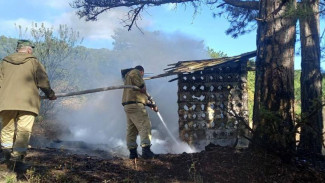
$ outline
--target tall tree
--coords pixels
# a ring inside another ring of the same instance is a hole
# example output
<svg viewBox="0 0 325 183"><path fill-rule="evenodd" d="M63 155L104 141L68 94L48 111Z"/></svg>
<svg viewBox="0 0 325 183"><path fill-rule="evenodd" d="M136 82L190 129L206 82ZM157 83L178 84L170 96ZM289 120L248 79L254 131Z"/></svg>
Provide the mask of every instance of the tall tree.
<svg viewBox="0 0 325 183"><path fill-rule="evenodd" d="M47 72L50 81L55 91L61 91L63 92L70 89L74 86L72 82L69 78L71 73L68 71L67 64L67 58L75 53L74 48L76 44L80 41L79 34L75 31L69 28L65 25L60 25L57 30L50 28L45 27L44 24L38 25L37 23L33 23L30 28L24 28L21 26L19 26L20 33L20 38L27 37L31 37L31 39L35 45L34 51L34 55L41 61L45 68ZM48 115L53 113L54 103L47 100L42 100L42 107L40 112L40 116L45 116L49 117Z"/></svg>
<svg viewBox="0 0 325 183"><path fill-rule="evenodd" d="M303 15L299 17L300 28L301 54L302 59L301 62L301 98L302 120L300 140L298 150L302 153L307 154L321 153L323 139L322 134L323 125L321 101L322 95L322 77L320 69L320 33L319 22L320 24L319 15L319 0L302 0L302 1L299 7L299 12Z"/></svg>
<svg viewBox="0 0 325 183"><path fill-rule="evenodd" d="M264 144L267 148L271 148L286 154L290 153L294 151L295 141L293 130L294 122L294 85L293 87L294 79L294 47L296 39L296 18L286 14L293 10L296 6L295 0L275 0L271 2L267 0L261 0L258 20L257 43L256 74L254 106L254 117L253 117L255 133L252 139L259 144Z"/></svg>
<svg viewBox="0 0 325 183"><path fill-rule="evenodd" d="M110 9L118 7L130 7L129 18L129 30L136 22L137 18L143 9L152 6L158 6L162 4L173 3L191 3L196 9L202 3L213 4L230 14L231 27L227 32L235 37L246 32L248 24L256 19L258 27L257 35L256 88L255 92L254 119L254 124L256 132L252 139L258 144L278 150L283 151L293 151L295 143L293 132L293 109L294 93L293 80L294 74L293 70L294 58L294 51L296 27L296 18L288 13L296 10L296 0L250 0L188 0L148 0L126 1L113 1L75 0L72 6L78 9L78 13L80 17L86 17L87 20L96 20L98 15Z"/></svg>

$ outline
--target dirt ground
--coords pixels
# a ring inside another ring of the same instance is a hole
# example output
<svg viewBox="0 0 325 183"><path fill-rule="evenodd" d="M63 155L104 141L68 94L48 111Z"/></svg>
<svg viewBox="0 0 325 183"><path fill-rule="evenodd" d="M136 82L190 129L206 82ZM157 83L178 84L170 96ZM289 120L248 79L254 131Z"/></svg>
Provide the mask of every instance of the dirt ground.
<svg viewBox="0 0 325 183"><path fill-rule="evenodd" d="M74 154L67 150L61 149L29 149L25 162L32 166L24 172L8 172L4 164L0 164L0 182L61 182L129 182L217 182L221 183L226 182L242 183L265 182L275 183L306 182L325 182L325 168L321 166L313 166L304 161L294 162L290 164L284 164L278 157L262 153L254 153L246 149L239 150L234 148L216 146L206 148L206 150L198 153L168 154L164 154L153 160L146 160L139 158L136 163L130 159L120 157L102 158L85 154L80 155Z"/></svg>

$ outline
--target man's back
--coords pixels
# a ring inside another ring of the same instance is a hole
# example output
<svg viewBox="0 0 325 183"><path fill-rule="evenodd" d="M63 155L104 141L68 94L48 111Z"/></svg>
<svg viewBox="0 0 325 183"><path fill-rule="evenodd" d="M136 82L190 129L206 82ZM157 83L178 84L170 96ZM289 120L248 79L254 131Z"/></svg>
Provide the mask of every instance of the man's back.
<svg viewBox="0 0 325 183"><path fill-rule="evenodd" d="M124 89L123 93L122 102L122 103L131 101L140 102L144 104L146 103L147 97L143 92L142 94L139 90L129 89ZM140 88L144 87L144 81L141 76L139 71L137 69L133 69L126 74L124 84L127 85L132 85L137 86Z"/></svg>
<svg viewBox="0 0 325 183"><path fill-rule="evenodd" d="M37 60L37 58L30 54L26 53L14 53L4 58L0 65L0 111L5 110L18 110L29 111L38 114L39 112L40 103L38 85L40 79L45 80L45 85L49 85L45 71Z"/></svg>

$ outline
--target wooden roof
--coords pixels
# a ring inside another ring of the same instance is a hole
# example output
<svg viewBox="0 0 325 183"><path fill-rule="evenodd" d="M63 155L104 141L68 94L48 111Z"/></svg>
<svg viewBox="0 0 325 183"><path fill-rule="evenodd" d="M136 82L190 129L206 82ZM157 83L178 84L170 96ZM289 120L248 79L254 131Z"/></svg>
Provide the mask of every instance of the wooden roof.
<svg viewBox="0 0 325 183"><path fill-rule="evenodd" d="M251 51L253 52L248 52L243 54L231 57L224 57L212 59L199 60L187 61L180 61L176 63L167 65L172 67L170 67L165 69L165 73L150 77L144 78L146 80L159 78L174 75L185 73L189 73L202 70L222 64L232 62L238 62L243 60L247 61L248 59L256 56L256 51ZM170 82L176 80L178 78L170 80Z"/></svg>

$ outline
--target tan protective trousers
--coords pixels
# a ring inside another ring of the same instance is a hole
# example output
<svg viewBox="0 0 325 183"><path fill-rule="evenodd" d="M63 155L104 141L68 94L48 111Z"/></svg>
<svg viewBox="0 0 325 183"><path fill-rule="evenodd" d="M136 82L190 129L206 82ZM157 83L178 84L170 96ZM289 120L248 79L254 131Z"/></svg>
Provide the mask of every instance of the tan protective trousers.
<svg viewBox="0 0 325 183"><path fill-rule="evenodd" d="M36 114L27 111L7 110L5 111L1 111L0 113L1 131L1 147L7 149L12 149L14 154L16 154L25 155L27 150L32 130L33 125L35 120Z"/></svg>
<svg viewBox="0 0 325 183"><path fill-rule="evenodd" d="M137 147L136 139L138 134L140 135L141 147L143 147L151 145L151 123L149 119L149 117L144 105L140 103L136 103L138 104L129 104L124 106L125 114L126 112L127 122L127 133L126 137L127 145L128 149L138 148Z"/></svg>

